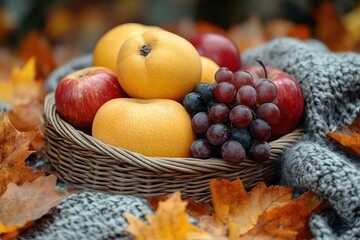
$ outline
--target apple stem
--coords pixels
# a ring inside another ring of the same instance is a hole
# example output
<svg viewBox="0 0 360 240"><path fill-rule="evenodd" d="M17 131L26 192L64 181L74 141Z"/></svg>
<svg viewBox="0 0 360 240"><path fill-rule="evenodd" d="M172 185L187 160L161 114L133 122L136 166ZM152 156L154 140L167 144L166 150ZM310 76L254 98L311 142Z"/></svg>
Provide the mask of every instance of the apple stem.
<svg viewBox="0 0 360 240"><path fill-rule="evenodd" d="M145 57L151 52L151 47L147 45L143 45L140 50L140 54Z"/></svg>
<svg viewBox="0 0 360 240"><path fill-rule="evenodd" d="M266 80L268 77L266 68L264 64L261 60L257 59L256 61L261 65L264 71L265 76Z"/></svg>

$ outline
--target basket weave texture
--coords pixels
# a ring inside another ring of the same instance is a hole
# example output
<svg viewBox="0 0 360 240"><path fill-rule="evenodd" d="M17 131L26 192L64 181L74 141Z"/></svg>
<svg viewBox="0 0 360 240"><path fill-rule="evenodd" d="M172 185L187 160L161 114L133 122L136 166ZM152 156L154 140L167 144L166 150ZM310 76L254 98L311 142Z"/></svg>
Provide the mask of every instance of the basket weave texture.
<svg viewBox="0 0 360 240"><path fill-rule="evenodd" d="M57 172L60 179L77 187L82 188L143 197L173 193L175 191L181 191L182 197L194 197L198 201L209 201L211 197L209 186L209 180L216 178L226 178L232 180L240 177L246 189L252 188L261 181L271 184L279 178L278 165L276 160L286 148L290 146L302 136L303 130L299 128L288 134L270 143L271 149L271 155L269 160L259 164L247 158L240 165L232 165L221 159L172 158L158 157L148 157L131 151L106 144L75 128L60 118L56 110L54 92L47 94L45 101L45 105L46 153L47 157Z"/></svg>

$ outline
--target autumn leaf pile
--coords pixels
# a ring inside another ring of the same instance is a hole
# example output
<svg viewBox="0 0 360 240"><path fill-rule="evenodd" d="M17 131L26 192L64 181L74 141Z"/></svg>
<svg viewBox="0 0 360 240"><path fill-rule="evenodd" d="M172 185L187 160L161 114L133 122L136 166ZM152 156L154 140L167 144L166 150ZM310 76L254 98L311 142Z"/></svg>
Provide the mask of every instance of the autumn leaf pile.
<svg viewBox="0 0 360 240"><path fill-rule="evenodd" d="M210 180L210 187L212 195L211 207L203 203L195 203L193 199L186 200L182 200L179 192L176 192L170 196L151 197L147 198L150 205L157 209L155 215L146 215L147 224L129 214L125 214L129 224L126 230L134 235L136 239L145 239L149 240L156 239L193 239L219 239L223 240L232 239L307 239L312 237L307 225L310 214L324 207L325 205L318 196L310 192L305 193L296 199L292 199L293 191L290 187L274 186L268 187L262 182L247 193L240 179L232 181L224 180ZM188 214L200 219L200 226L191 224L186 215ZM199 217L198 211L204 214Z"/></svg>
<svg viewBox="0 0 360 240"><path fill-rule="evenodd" d="M70 193L56 190L56 177L53 175L46 175L45 170L35 171L33 168L26 166L26 160L34 151L29 150L30 143L36 136L38 132L35 130L27 132L20 132L14 128L9 119L8 114L4 111L0 120L0 189L0 236L5 239L16 237L21 230L31 225L36 220L47 214L49 210L55 206L65 197Z"/></svg>
<svg viewBox="0 0 360 240"><path fill-rule="evenodd" d="M33 168L26 165L26 161L29 157L39 155L44 145L44 140L42 124L43 118L43 100L45 93L43 90L43 80L46 73L41 68L37 68L36 59L43 59L37 62L45 61L50 55L45 57L38 55L42 52L49 52L45 45L41 45L39 35L29 35L29 40L32 46L37 45L39 52L34 53L32 48L25 47L31 45L25 44L21 54L30 54L31 56L22 68L14 68L8 80L0 80L0 101L11 107L10 113L2 111L0 122L0 235L1 239L10 239L14 238L24 229L30 226L37 220L48 213L50 209L54 207L64 198L69 195L69 193L57 190L56 185L57 178L53 175L49 174L44 170L37 171ZM53 69L55 65L47 70Z"/></svg>

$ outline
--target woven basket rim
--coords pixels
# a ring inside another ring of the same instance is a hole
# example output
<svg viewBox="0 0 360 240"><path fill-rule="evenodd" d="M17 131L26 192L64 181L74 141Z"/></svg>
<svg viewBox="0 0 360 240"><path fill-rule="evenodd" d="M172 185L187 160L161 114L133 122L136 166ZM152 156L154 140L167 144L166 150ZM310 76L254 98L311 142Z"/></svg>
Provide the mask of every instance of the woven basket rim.
<svg viewBox="0 0 360 240"><path fill-rule="evenodd" d="M122 148L113 146L105 143L75 128L61 118L57 112L55 102L54 91L45 96L44 109L46 119L54 128L58 134L62 136L62 137L78 144L84 148L89 149L99 154L104 154L114 159L119 159L119 163L125 162L130 165L139 166L139 165L150 171L169 172L177 171L190 173L199 171L204 172L209 172L221 169L225 171L234 170L234 168L242 168L248 166L255 166L260 164L247 158L245 158L240 164L236 165L225 162L222 158L218 158L200 159L191 157L187 158L153 157L145 156L139 153ZM271 149L271 155L269 161L273 161L288 147L302 137L303 133L303 128L300 127L289 133L274 141L269 142Z"/></svg>

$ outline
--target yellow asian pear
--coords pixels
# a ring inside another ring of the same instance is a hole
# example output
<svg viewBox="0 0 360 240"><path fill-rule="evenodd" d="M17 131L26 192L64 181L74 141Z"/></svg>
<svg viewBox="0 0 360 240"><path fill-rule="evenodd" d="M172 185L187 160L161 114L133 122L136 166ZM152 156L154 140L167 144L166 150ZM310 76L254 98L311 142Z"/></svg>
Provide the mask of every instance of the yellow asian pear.
<svg viewBox="0 0 360 240"><path fill-rule="evenodd" d="M126 39L131 36L140 34L147 30L154 29L161 29L154 26L149 26L138 23L125 23L115 27L111 29L102 36L97 42L93 52L93 66L100 66L105 67L115 72L116 72L117 55L119 50Z"/></svg>
<svg viewBox="0 0 360 240"><path fill-rule="evenodd" d="M177 101L182 101L185 95L190 92L201 79L202 66L201 65L200 56L197 51L190 42L180 36L165 30L149 30L139 35L130 37L124 42L118 54L117 69L117 74L119 82L128 95L134 98L149 99L159 98L176 100Z"/></svg>
<svg viewBox="0 0 360 240"><path fill-rule="evenodd" d="M201 56L202 70L201 82L212 83L216 82L215 81L215 74L219 68L220 68L218 64L211 59L203 56Z"/></svg>
<svg viewBox="0 0 360 240"><path fill-rule="evenodd" d="M196 137L192 129L191 122L191 118L183 106L176 101L167 99L146 99L124 98L117 98L109 101L102 105L96 114L93 122L92 131L92 136L100 140L105 143L118 147L124 148L147 156L166 157L191 157L190 148L192 143Z"/></svg>

